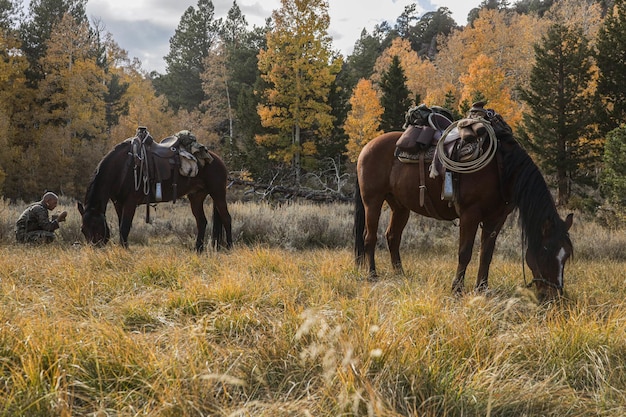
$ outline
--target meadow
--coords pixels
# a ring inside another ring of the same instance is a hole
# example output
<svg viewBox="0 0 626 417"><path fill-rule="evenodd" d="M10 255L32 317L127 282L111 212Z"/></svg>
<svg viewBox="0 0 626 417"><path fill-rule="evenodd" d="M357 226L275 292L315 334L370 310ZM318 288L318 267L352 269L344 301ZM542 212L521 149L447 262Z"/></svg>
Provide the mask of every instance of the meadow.
<svg viewBox="0 0 626 417"><path fill-rule="evenodd" d="M140 208L131 231L129 251L118 247L115 214L108 214L115 241L103 250L84 245L75 202L61 200L60 208L70 212L54 244L44 247L16 246L12 227L24 204L0 204L0 416L561 416L620 416L626 414L626 229L603 227L593 220L577 213L571 232L576 257L566 268L565 297L555 302L541 305L524 285L519 228L512 217L498 240L490 275L490 291L486 294L473 294L476 253L468 271L465 296L453 297L450 290L456 263L456 225L412 216L401 247L406 274L393 274L382 237L377 255L381 279L373 284L364 279L365 271L355 269L352 252L352 209L350 205L231 203L235 243L232 251L193 253L195 223L185 202L160 204L153 213L154 224L144 224Z"/></svg>

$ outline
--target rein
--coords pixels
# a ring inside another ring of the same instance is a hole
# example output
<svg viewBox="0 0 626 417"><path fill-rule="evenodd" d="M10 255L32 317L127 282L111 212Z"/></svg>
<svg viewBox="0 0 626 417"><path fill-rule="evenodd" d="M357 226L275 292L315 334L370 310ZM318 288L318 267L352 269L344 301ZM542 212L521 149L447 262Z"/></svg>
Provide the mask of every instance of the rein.
<svg viewBox="0 0 626 417"><path fill-rule="evenodd" d="M521 259L523 276L524 284L526 288L532 288L533 284L540 283L553 288L561 292L564 288L560 285L555 284L547 280L541 276L541 274L539 278L534 278L529 282L526 281L525 266L524 241L524 232L522 229L522 244Z"/></svg>

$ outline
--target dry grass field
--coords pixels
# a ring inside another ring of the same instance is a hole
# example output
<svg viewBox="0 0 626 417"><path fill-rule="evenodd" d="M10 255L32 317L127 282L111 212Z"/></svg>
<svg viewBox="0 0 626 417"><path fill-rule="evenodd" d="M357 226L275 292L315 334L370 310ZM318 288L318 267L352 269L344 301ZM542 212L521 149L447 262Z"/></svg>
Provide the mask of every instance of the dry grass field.
<svg viewBox="0 0 626 417"><path fill-rule="evenodd" d="M24 205L0 204L0 416L537 416L623 416L626 412L626 230L606 230L578 214L571 232L576 256L566 269L566 296L558 302L541 305L523 284L519 230L513 218L499 240L491 270L489 294L479 296L471 292L476 267L473 260L466 281L467 294L458 298L450 296L451 279L456 266L456 225L412 217L402 247L406 273L402 276L393 274L383 242L377 251L381 280L369 284L353 265L350 205L318 206L310 204L273 206L257 203L233 203L230 207L234 222L235 248L228 252L193 253L194 223L185 203L159 205L152 225L144 225L140 209L130 236L130 251L113 244L102 250L82 245L75 203L62 201L60 207L71 212L57 242L46 247L15 246L11 228ZM116 238L115 215L108 215Z"/></svg>

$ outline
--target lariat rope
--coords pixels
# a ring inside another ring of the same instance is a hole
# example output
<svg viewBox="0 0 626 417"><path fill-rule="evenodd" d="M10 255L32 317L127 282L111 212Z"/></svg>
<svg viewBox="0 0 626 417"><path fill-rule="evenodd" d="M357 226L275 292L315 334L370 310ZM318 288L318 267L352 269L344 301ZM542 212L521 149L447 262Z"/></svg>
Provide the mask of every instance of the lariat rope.
<svg viewBox="0 0 626 417"><path fill-rule="evenodd" d="M449 133L456 127L460 120L458 120L449 125L443 133L437 144L437 154L440 161L447 170L457 173L471 173L479 171L489 164L495 156L497 149L497 142L494 130L490 122L482 118L478 118L477 120L483 123L488 133L488 148L477 158L473 160L464 162L460 161L455 161L448 157L444 149L444 142Z"/></svg>

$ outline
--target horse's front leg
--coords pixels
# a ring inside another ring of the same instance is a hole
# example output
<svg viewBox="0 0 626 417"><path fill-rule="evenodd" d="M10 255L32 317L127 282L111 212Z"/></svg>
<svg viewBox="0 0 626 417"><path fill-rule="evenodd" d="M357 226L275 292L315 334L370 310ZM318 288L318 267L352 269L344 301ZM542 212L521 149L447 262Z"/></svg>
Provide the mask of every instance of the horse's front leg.
<svg viewBox="0 0 626 417"><path fill-rule="evenodd" d="M506 216L495 221L485 222L483 224L481 235L481 241L479 265L475 289L480 293L488 289L488 276L497 237L506 219Z"/></svg>
<svg viewBox="0 0 626 417"><path fill-rule="evenodd" d="M386 231L386 238L393 268L398 273L403 274L403 269L400 254L400 246L402 233L410 217L410 210L400 205L393 201L388 201L392 210L388 227Z"/></svg>
<svg viewBox="0 0 626 417"><path fill-rule="evenodd" d="M119 222L120 244L123 248L128 248L128 238L137 206L134 204L128 204L124 205L115 205L118 216Z"/></svg>
<svg viewBox="0 0 626 417"><path fill-rule="evenodd" d="M467 267L471 260L475 236L476 234L479 222L479 218L476 214L472 215L471 213L463 213L460 219L459 244L458 251L458 266L452 286L453 293L460 294L464 292L464 280Z"/></svg>

